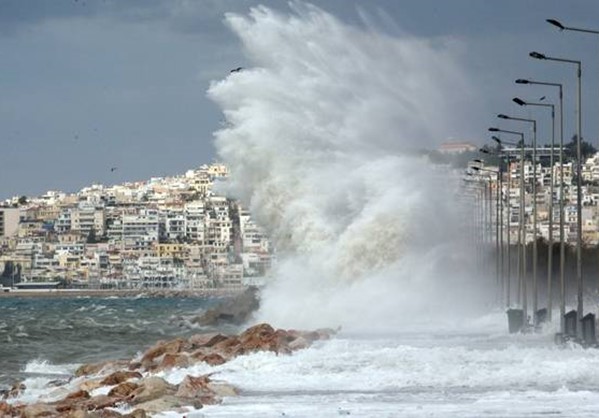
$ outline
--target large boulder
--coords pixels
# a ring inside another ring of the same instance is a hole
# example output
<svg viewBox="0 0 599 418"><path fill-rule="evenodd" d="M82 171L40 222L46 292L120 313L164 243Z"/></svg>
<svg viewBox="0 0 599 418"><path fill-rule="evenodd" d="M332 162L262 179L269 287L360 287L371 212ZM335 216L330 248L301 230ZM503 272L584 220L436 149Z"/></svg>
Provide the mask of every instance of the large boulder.
<svg viewBox="0 0 599 418"><path fill-rule="evenodd" d="M116 397L121 398L126 398L130 396L139 386L138 384L131 382L123 382L113 388L109 391L108 396Z"/></svg>
<svg viewBox="0 0 599 418"><path fill-rule="evenodd" d="M250 287L242 293L234 297L226 299L219 305L211 309L207 310L204 314L192 319L192 322L205 326L216 326L229 323L230 324L240 325L248 321L253 313L259 308L259 293L257 287Z"/></svg>
<svg viewBox="0 0 599 418"><path fill-rule="evenodd" d="M186 339L179 338L169 341L160 341L153 346L145 352L141 360L142 366L147 369L151 369L154 365L153 363L160 357L166 354L177 354L181 352L185 347L187 343Z"/></svg>
<svg viewBox="0 0 599 418"><path fill-rule="evenodd" d="M167 411L175 411L184 414L187 410L181 408L189 406L199 410L203 405L198 400L181 398L171 395L167 395L162 397L150 400L137 405L137 406L150 414L156 414Z"/></svg>
<svg viewBox="0 0 599 418"><path fill-rule="evenodd" d="M18 416L19 414L18 409L14 407L6 402L2 401L0 401L0 417L7 417Z"/></svg>
<svg viewBox="0 0 599 418"><path fill-rule="evenodd" d="M118 360L116 361L106 361L97 363L89 364L85 364L79 367L75 372L75 377L85 376L95 374L102 372L110 372L118 370L123 368L127 366L129 362L124 360Z"/></svg>
<svg viewBox="0 0 599 418"><path fill-rule="evenodd" d="M58 412L52 405L39 403L28 405L23 408L20 413L20 417L25 418L55 417L60 416Z"/></svg>
<svg viewBox="0 0 599 418"><path fill-rule="evenodd" d="M113 373L101 380L101 385L112 386L116 385L131 379L137 378L141 378L143 374L133 371L121 370Z"/></svg>
<svg viewBox="0 0 599 418"><path fill-rule="evenodd" d="M179 385L176 394L177 397L199 400L203 404L216 404L221 402L221 399L217 397L214 391L209 387L210 379L207 375L196 377L187 375Z"/></svg>
<svg viewBox="0 0 599 418"><path fill-rule="evenodd" d="M139 387L131 393L129 402L133 405L144 403L156 399L164 397L168 395L174 395L176 390L176 386L170 384L160 377L154 376L146 378L139 382Z"/></svg>

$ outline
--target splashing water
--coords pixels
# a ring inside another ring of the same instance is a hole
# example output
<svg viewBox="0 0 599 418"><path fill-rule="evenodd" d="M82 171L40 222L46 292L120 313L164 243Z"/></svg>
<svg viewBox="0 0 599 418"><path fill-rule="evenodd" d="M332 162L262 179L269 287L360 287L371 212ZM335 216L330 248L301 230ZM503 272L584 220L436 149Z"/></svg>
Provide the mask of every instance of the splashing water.
<svg viewBox="0 0 599 418"><path fill-rule="evenodd" d="M209 96L222 107L228 125L215 134L218 154L231 168L230 193L245 202L273 239L280 260L272 275L277 279L264 290L260 317L281 326L311 327L322 326L366 327L395 325L414 320L414 309L428 321L453 304L450 289L463 309L466 300L479 300L478 287L471 283L462 250L465 239L458 221L462 208L455 202L456 178L433 167L415 151L445 139L466 117L460 114L469 95L464 73L458 63L460 45L450 40L428 41L406 37L402 39L345 24L317 7L293 2L288 16L261 6L251 10L248 16L227 14L226 21L240 39L252 67L235 73L210 87Z"/></svg>

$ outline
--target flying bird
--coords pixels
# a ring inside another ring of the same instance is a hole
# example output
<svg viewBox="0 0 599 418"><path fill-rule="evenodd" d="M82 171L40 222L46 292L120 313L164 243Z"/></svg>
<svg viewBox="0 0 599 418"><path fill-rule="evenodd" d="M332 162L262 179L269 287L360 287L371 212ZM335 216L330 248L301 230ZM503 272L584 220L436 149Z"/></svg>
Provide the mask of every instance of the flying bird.
<svg viewBox="0 0 599 418"><path fill-rule="evenodd" d="M239 72L245 68L242 67L238 67L234 69L233 68L230 72L232 73L237 72Z"/></svg>
<svg viewBox="0 0 599 418"><path fill-rule="evenodd" d="M116 171L117 169L117 167L113 167L109 170L112 172Z"/></svg>
<svg viewBox="0 0 599 418"><path fill-rule="evenodd" d="M545 96L543 96L538 100L542 101L547 97Z"/></svg>

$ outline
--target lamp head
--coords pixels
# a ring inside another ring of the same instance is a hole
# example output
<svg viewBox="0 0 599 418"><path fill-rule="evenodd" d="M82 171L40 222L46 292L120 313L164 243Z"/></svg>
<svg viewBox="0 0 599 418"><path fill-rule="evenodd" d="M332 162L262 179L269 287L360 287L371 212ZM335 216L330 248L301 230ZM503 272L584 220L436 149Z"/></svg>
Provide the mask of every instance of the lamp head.
<svg viewBox="0 0 599 418"><path fill-rule="evenodd" d="M489 130L487 131L492 132L497 132L500 130L497 128L491 127L487 129Z"/></svg>
<svg viewBox="0 0 599 418"><path fill-rule="evenodd" d="M512 101L521 106L525 106L527 103L521 99L517 97L516 97L512 99Z"/></svg>
<svg viewBox="0 0 599 418"><path fill-rule="evenodd" d="M479 171L480 169L480 168L476 166L473 166L469 168L475 171Z"/></svg>
<svg viewBox="0 0 599 418"><path fill-rule="evenodd" d="M546 19L546 23L547 22L554 26L558 27L560 31L565 29L565 28L558 20L554 19Z"/></svg>
<svg viewBox="0 0 599 418"><path fill-rule="evenodd" d="M472 161L478 164L482 164L484 162L480 159L473 159Z"/></svg>
<svg viewBox="0 0 599 418"><path fill-rule="evenodd" d="M490 153L489 150L488 150L484 148L480 148L479 151L479 152L484 154L488 154Z"/></svg>
<svg viewBox="0 0 599 418"><path fill-rule="evenodd" d="M536 59L546 59L546 57L545 55L535 51L529 53L529 56Z"/></svg>
<svg viewBox="0 0 599 418"><path fill-rule="evenodd" d="M501 141L497 136L492 136L491 139L495 141L497 143L501 145L502 142Z"/></svg>
<svg viewBox="0 0 599 418"><path fill-rule="evenodd" d="M515 80L515 83L518 84L529 84L530 82L529 80L523 79L519 79Z"/></svg>
<svg viewBox="0 0 599 418"><path fill-rule="evenodd" d="M498 114L497 117L503 119L510 119L510 117L504 114Z"/></svg>

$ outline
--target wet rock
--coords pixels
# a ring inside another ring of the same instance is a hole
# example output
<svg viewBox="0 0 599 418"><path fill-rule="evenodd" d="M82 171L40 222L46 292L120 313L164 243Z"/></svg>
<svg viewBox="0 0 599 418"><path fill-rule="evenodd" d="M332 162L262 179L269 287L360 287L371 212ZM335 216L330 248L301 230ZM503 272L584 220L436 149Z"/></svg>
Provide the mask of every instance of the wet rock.
<svg viewBox="0 0 599 418"><path fill-rule="evenodd" d="M209 365L214 366L222 364L226 362L226 360L224 357L217 353L210 353L212 354L200 355L196 357L194 357L198 360L206 363Z"/></svg>
<svg viewBox="0 0 599 418"><path fill-rule="evenodd" d="M128 370L133 371L141 368L142 367L142 363L138 361L133 361L127 366Z"/></svg>
<svg viewBox="0 0 599 418"><path fill-rule="evenodd" d="M141 360L142 366L147 367L145 368L151 367L153 361L157 358L165 354L176 354L182 351L186 343L185 339L179 338L174 340L168 341L160 341L152 347L145 352Z"/></svg>
<svg viewBox="0 0 599 418"><path fill-rule="evenodd" d="M88 412L87 418L120 418L124 416L118 412L109 409L105 409L105 410L94 411Z"/></svg>
<svg viewBox="0 0 599 418"><path fill-rule="evenodd" d="M89 412L82 409L78 409L76 410L62 413L62 415L66 418L91 418L92 413L91 415Z"/></svg>
<svg viewBox="0 0 599 418"><path fill-rule="evenodd" d="M208 388L219 398L236 396L240 393L234 386L223 381L212 381L208 383Z"/></svg>
<svg viewBox="0 0 599 418"><path fill-rule="evenodd" d="M22 382L18 382L13 385L10 389L2 390L0 399L6 400L7 399L14 398L20 395L26 388L26 387Z"/></svg>
<svg viewBox="0 0 599 418"><path fill-rule="evenodd" d="M176 391L176 387L170 384L160 377L153 376L142 380L139 384L139 387L131 393L129 402L133 405L136 405L169 395L173 395Z"/></svg>
<svg viewBox="0 0 599 418"><path fill-rule="evenodd" d="M220 342L229 338L228 336L218 333L208 333L206 334L197 334L189 338L189 342L192 348L207 347L212 347L216 344Z"/></svg>
<svg viewBox="0 0 599 418"><path fill-rule="evenodd" d="M151 414L154 414L166 411L179 411L183 413L187 411L180 408L187 406L191 406L197 409L202 408L202 403L198 400L178 398L178 397L171 395L167 395L162 397L144 402L137 405L138 407Z"/></svg>
<svg viewBox="0 0 599 418"><path fill-rule="evenodd" d="M104 386L101 381L104 379L99 378L97 379L92 379L83 381L79 386L79 390L83 390L89 392L90 392L102 386Z"/></svg>
<svg viewBox="0 0 599 418"><path fill-rule="evenodd" d="M87 391L83 390L78 390L80 391L73 392L66 396L65 400L74 401L85 399L89 399L91 397L89 393Z"/></svg>
<svg viewBox="0 0 599 418"><path fill-rule="evenodd" d="M188 355L184 353L180 354L166 354L164 355L160 364L157 368L157 370L165 370L173 368L181 368L186 367L190 365L190 360Z"/></svg>
<svg viewBox="0 0 599 418"><path fill-rule="evenodd" d="M213 391L208 388L208 384L211 382L210 378L206 375L196 377L189 375L187 375L178 386L176 394L177 397L181 397L192 398L207 394L213 394Z"/></svg>
<svg viewBox="0 0 599 418"><path fill-rule="evenodd" d="M213 346L213 351L224 357L230 357L233 355L245 354L240 350L241 342L238 336L231 336L226 339L219 342Z"/></svg>
<svg viewBox="0 0 599 418"><path fill-rule="evenodd" d="M113 373L108 376L101 381L101 385L111 386L119 384L133 378L141 378L142 374L138 372L132 371L121 370Z"/></svg>
<svg viewBox="0 0 599 418"><path fill-rule="evenodd" d="M240 294L232 298L227 299L217 306L207 311L202 315L193 319L191 322L206 326L215 326L228 323L240 325L248 321L251 317L252 313L259 308L259 293L257 287L250 287Z"/></svg>
<svg viewBox="0 0 599 418"><path fill-rule="evenodd" d="M207 375L198 377L189 375L178 385L172 385L157 376L143 377L139 370L163 370L175 367L186 367L200 360L213 366L225 363L236 356L255 351L271 351L279 354L309 347L314 341L329 338L336 332L330 328L308 332L304 331L275 329L268 324L262 323L249 328L240 334L229 336L215 333L195 335L187 340L180 338L170 341L160 341L145 352L140 362L117 361L83 365L76 372L81 382L77 391L67 394L67 387L60 385L54 390L63 392L65 398L58 402L14 407L0 401L0 417L37 417L108 418L126 416L133 418L143 418L150 414L171 411L187 412L185 407L200 408L204 405L220 403L223 397L235 396L239 393L235 387L224 382L214 381ZM107 409L124 404L134 405L139 408L127 415ZM105 386L113 386L108 394L90 397L90 391ZM13 396L18 396L26 387L16 384L6 395L12 392ZM140 379L133 383L130 379Z"/></svg>
<svg viewBox="0 0 599 418"><path fill-rule="evenodd" d="M121 400L118 398L106 395L98 395L91 398L82 404L89 410L94 410L103 409L117 405Z"/></svg>
<svg viewBox="0 0 599 418"><path fill-rule="evenodd" d="M9 417L18 416L19 414L19 410L6 402L2 401L1 403L0 401L0 416L3 417Z"/></svg>
<svg viewBox="0 0 599 418"><path fill-rule="evenodd" d="M293 351L308 348L311 344L311 342L306 339L305 338L300 336L301 337L296 338L288 344L289 349Z"/></svg>
<svg viewBox="0 0 599 418"><path fill-rule="evenodd" d="M72 380L69 378L67 379L58 379L52 380L47 383L47 386L54 387L58 387L63 386L70 382Z"/></svg>
<svg viewBox="0 0 599 418"><path fill-rule="evenodd" d="M122 416L124 417L122 418L147 418L148 416L145 410L140 408L141 409L137 409L130 413Z"/></svg>
<svg viewBox="0 0 599 418"><path fill-rule="evenodd" d="M249 328L241 334L239 337L243 353L257 351L271 351L279 353L288 353L292 350L290 350L286 341L287 334L284 330L275 331L269 324L263 323Z"/></svg>
<svg viewBox="0 0 599 418"><path fill-rule="evenodd" d="M102 371L109 372L121 369L127 366L129 362L120 360L118 361L107 361L98 363L86 364L79 367L75 372L75 377L85 376L95 374L97 374Z"/></svg>
<svg viewBox="0 0 599 418"><path fill-rule="evenodd" d="M28 405L24 407L21 411L21 418L29 418L52 417L56 417L60 416L57 410L52 406L48 404L38 403L36 404Z"/></svg>
<svg viewBox="0 0 599 418"><path fill-rule="evenodd" d="M109 391L108 396L120 398L127 398L135 390L140 386L136 383L130 382L124 382L116 386Z"/></svg>

